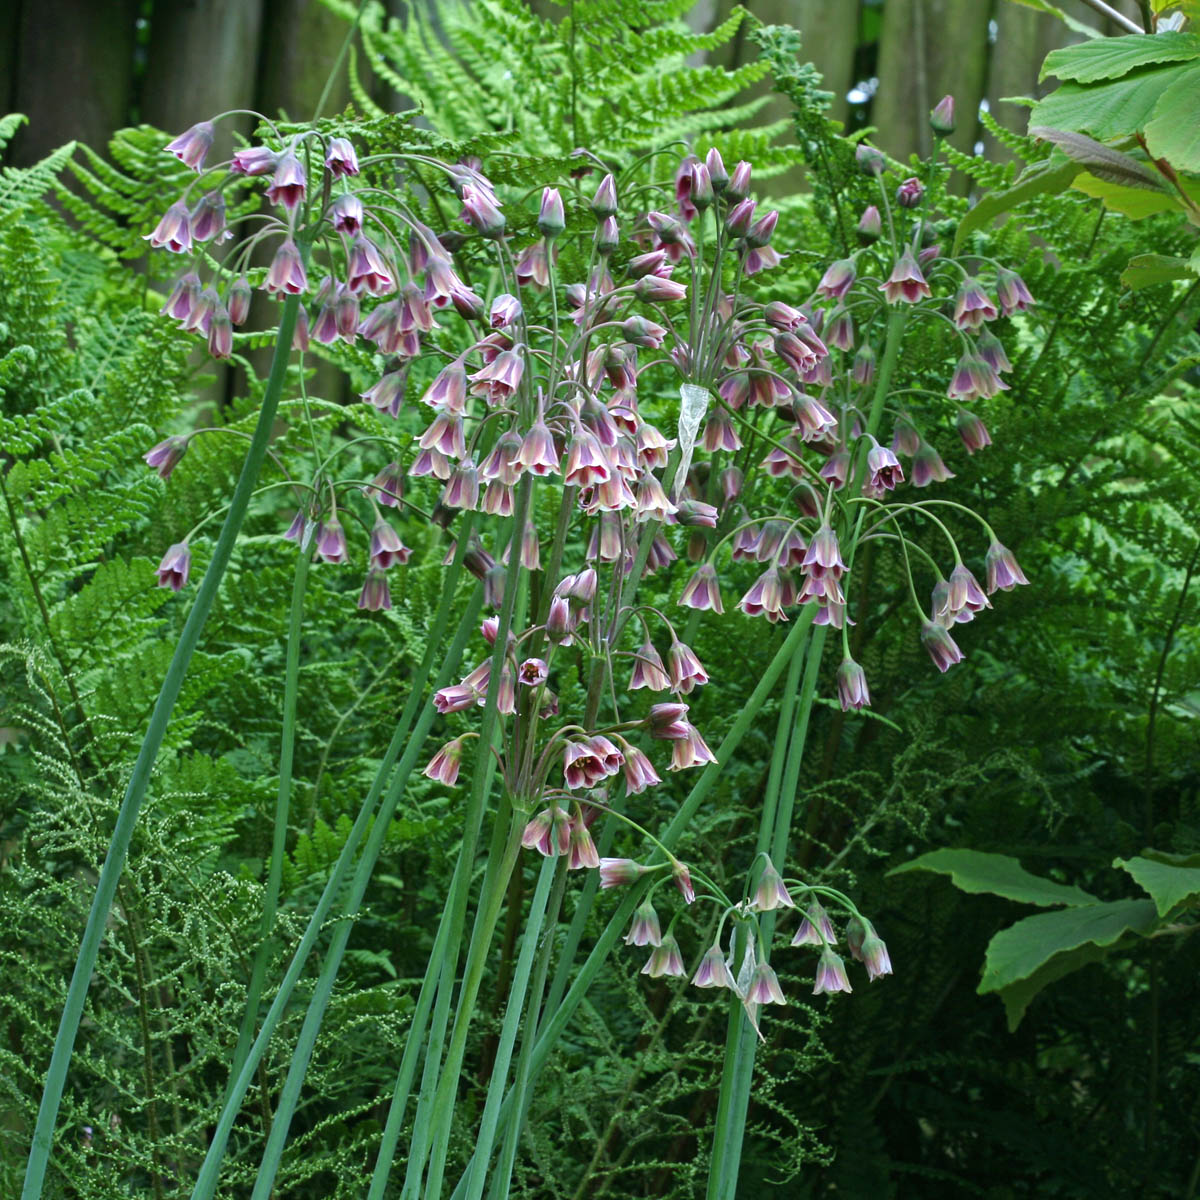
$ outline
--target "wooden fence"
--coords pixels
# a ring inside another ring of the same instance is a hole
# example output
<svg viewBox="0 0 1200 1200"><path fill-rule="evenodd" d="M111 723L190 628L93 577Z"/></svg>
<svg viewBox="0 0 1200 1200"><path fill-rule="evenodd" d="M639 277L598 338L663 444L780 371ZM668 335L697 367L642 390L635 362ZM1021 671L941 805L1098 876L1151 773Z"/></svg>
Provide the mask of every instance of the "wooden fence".
<svg viewBox="0 0 1200 1200"><path fill-rule="evenodd" d="M30 162L71 138L100 147L115 128L141 120L175 132L217 112L241 106L300 115L312 110L346 27L316 0L0 0L0 111L22 111L32 118L11 151L14 162ZM947 91L956 97L960 117L954 143L969 150L980 137L973 115L983 99L996 111L1000 96L1036 93L1038 67L1047 51L1074 38L1062 23L1009 0L746 0L746 6L765 23L790 23L802 29L805 49L838 97L836 116L867 119L879 129L879 143L895 155L928 148L927 110ZM698 0L688 20L697 28L708 28L728 14L734 0ZM755 52L741 37L716 56L733 66ZM1062 8L1100 28L1105 23L1079 0L1057 0ZM878 81L871 101L853 106L846 98L856 85ZM1016 126L1021 114L1011 107L997 114ZM555 11L553 0L531 0L542 11ZM1117 0L1117 7L1134 14L1135 0ZM404 0L388 0L389 8L400 16ZM331 97L335 107L345 102L344 87Z"/></svg>

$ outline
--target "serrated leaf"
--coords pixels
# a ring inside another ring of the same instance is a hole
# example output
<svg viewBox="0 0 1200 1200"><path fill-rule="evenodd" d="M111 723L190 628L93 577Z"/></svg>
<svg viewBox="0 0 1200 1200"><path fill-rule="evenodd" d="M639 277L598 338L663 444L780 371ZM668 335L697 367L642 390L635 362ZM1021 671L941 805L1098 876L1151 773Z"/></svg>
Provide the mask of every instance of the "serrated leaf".
<svg viewBox="0 0 1200 1200"><path fill-rule="evenodd" d="M927 853L888 872L892 875L919 870L931 871L949 876L956 887L965 892L976 894L989 893L1024 903L1046 906L1060 905L1095 906L1096 898L1077 886L1061 884L1027 872L1014 857L966 849L944 848Z"/></svg>
<svg viewBox="0 0 1200 1200"><path fill-rule="evenodd" d="M1152 119L1145 126L1146 147L1155 158L1166 159L1175 169L1192 173L1200 173L1200 66L1193 66L1166 89L1156 105Z"/></svg>
<svg viewBox="0 0 1200 1200"><path fill-rule="evenodd" d="M1027 168L1010 188L986 193L960 222L955 237L953 252L958 254L969 235L976 230L984 228L993 220L1020 204L1038 195L1062 193L1084 168L1062 155Z"/></svg>
<svg viewBox="0 0 1200 1200"><path fill-rule="evenodd" d="M1158 924L1158 915L1152 901L1136 899L1069 907L1028 917L997 933L989 944L982 978L977 990L979 994L997 992L1030 978L1058 955L1074 951L1086 946L1111 947L1129 934L1147 934Z"/></svg>
<svg viewBox="0 0 1200 1200"><path fill-rule="evenodd" d="M1103 38L1054 50L1045 57L1039 76L1039 81L1051 74L1061 79L1084 83L1121 77L1140 67L1160 63L1186 61L1200 57L1200 38L1193 34L1169 31L1158 34L1135 34Z"/></svg>
<svg viewBox="0 0 1200 1200"><path fill-rule="evenodd" d="M1045 127L1087 133L1102 141L1132 135L1143 130L1164 93L1190 66L1169 65L1146 68L1107 83L1089 85L1075 82L1065 83L1034 106L1030 113L1029 127Z"/></svg>
<svg viewBox="0 0 1200 1200"><path fill-rule="evenodd" d="M1175 908L1200 896L1200 856L1174 863L1142 856L1137 856L1128 860L1114 859L1113 866L1127 871L1139 886L1153 898L1159 917L1164 917Z"/></svg>
<svg viewBox="0 0 1200 1200"><path fill-rule="evenodd" d="M1199 272L1190 260L1172 256L1152 254L1134 256L1121 275L1121 282L1132 290L1183 280L1194 280Z"/></svg>

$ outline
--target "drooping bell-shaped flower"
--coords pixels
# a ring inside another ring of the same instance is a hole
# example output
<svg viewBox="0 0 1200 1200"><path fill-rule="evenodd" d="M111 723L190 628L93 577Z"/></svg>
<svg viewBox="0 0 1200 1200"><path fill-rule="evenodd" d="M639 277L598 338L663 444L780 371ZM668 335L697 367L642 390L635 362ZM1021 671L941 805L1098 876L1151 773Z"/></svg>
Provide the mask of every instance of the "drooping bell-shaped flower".
<svg viewBox="0 0 1200 1200"><path fill-rule="evenodd" d="M187 542L173 544L164 555L156 571L159 586L169 588L177 593L187 584L190 572L191 556Z"/></svg>
<svg viewBox="0 0 1200 1200"><path fill-rule="evenodd" d="M165 145L164 150L174 155L187 166L198 172L202 169L206 157L213 143L214 137L214 127L212 121L203 121L194 125Z"/></svg>

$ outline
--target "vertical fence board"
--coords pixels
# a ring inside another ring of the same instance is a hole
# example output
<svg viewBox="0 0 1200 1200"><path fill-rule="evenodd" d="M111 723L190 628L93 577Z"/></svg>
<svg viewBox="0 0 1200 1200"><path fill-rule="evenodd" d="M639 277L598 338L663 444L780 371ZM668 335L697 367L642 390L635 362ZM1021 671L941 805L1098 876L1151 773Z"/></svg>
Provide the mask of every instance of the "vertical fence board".
<svg viewBox="0 0 1200 1200"><path fill-rule="evenodd" d="M149 54L142 98L143 120L175 133L194 123L230 109L254 106L263 10L262 0L156 0L151 17ZM219 138L213 155L227 155L229 142ZM238 129L248 129L250 122L240 119L234 123Z"/></svg>
<svg viewBox="0 0 1200 1200"><path fill-rule="evenodd" d="M802 37L802 57L813 62L824 77L824 87L836 95L830 114L839 121L846 121L848 109L846 95L854 81L854 62L858 31L858 3L852 0L831 4L826 0L793 0L781 5L778 21L792 23L800 30Z"/></svg>
<svg viewBox="0 0 1200 1200"><path fill-rule="evenodd" d="M878 127L878 141L882 149L903 160L915 151L923 155L931 150L932 138L928 123L929 110L947 92L955 97L959 125L951 140L954 145L969 152L976 140L978 125L975 115L986 86L990 6L977 0L890 0L885 6L879 54L879 86L872 109L872 123Z"/></svg>
<svg viewBox="0 0 1200 1200"><path fill-rule="evenodd" d="M17 37L15 83L11 105L31 118L14 140L12 160L21 166L36 161L58 146L74 138L103 149L113 130L125 124L132 94L135 23L138 0L111 0L105 3L80 4L74 0L26 0L22 7Z"/></svg>

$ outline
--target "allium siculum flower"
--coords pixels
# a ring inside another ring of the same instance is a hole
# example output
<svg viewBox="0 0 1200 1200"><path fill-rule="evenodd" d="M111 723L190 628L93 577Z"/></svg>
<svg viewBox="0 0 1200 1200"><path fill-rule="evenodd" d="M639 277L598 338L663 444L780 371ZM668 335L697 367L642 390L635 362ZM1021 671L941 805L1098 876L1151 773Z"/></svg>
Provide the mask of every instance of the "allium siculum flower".
<svg viewBox="0 0 1200 1200"><path fill-rule="evenodd" d="M308 285L306 272L299 252L292 238L287 238L280 246L273 259L264 285L266 290L273 293L291 295L300 294L307 290Z"/></svg>
<svg viewBox="0 0 1200 1200"><path fill-rule="evenodd" d="M702 611L713 611L720 615L724 613L716 571L712 563L703 563L685 586L678 601L679 605Z"/></svg>
<svg viewBox="0 0 1200 1200"><path fill-rule="evenodd" d="M1007 591L1018 585L1027 585L1028 581L1011 551L998 542L993 540L988 549L986 559L987 592L991 594L998 590Z"/></svg>
<svg viewBox="0 0 1200 1200"><path fill-rule="evenodd" d="M357 605L360 610L375 611L391 610L392 605L390 591L386 575L382 569L373 565L368 570Z"/></svg>
<svg viewBox="0 0 1200 1200"><path fill-rule="evenodd" d="M910 248L906 248L894 266L890 276L880 287L889 303L905 302L911 304L931 295L931 291Z"/></svg>
<svg viewBox="0 0 1200 1200"><path fill-rule="evenodd" d="M570 848L571 822L567 814L556 806L542 811L533 817L527 824L522 835L522 845L528 849L535 849L545 857L567 854Z"/></svg>
<svg viewBox="0 0 1200 1200"><path fill-rule="evenodd" d="M819 960L814 983L813 995L838 992L851 992L852 988L847 977L843 959L827 947L823 950Z"/></svg>
<svg viewBox="0 0 1200 1200"><path fill-rule="evenodd" d="M805 914L791 942L792 947L809 945L820 946L831 946L837 944L837 938L828 914L819 901L813 900L807 907Z"/></svg>
<svg viewBox="0 0 1200 1200"><path fill-rule="evenodd" d="M348 560L348 551L344 530L336 517L330 517L327 521L323 522L318 529L316 541L316 556L329 564L341 564Z"/></svg>
<svg viewBox="0 0 1200 1200"><path fill-rule="evenodd" d="M658 915L648 899L638 907L633 916L631 927L624 940L626 945L642 946L646 945L659 946L662 942L662 938Z"/></svg>
<svg viewBox="0 0 1200 1200"><path fill-rule="evenodd" d="M225 219L226 205L220 193L211 192L202 196L190 213L191 233L194 240L198 242L205 242L219 237L225 230Z"/></svg>
<svg viewBox="0 0 1200 1200"><path fill-rule="evenodd" d="M677 940L670 933L663 937L661 944L653 948L649 959L640 972L653 978L666 977L686 977L687 972Z"/></svg>
<svg viewBox="0 0 1200 1200"><path fill-rule="evenodd" d="M167 480L175 468L187 452L189 440L186 436L176 435L167 438L153 447L143 457L147 464L154 469L162 479Z"/></svg>
<svg viewBox="0 0 1200 1200"><path fill-rule="evenodd" d="M746 1002L750 1004L776 1004L783 1005L787 1003L774 971L766 962L760 962L755 966L746 997Z"/></svg>
<svg viewBox="0 0 1200 1200"><path fill-rule="evenodd" d="M792 908L795 904L779 873L770 859L766 858L764 868L751 902L751 907L759 912L773 911L781 907Z"/></svg>
<svg viewBox="0 0 1200 1200"><path fill-rule="evenodd" d="M898 186L896 194L897 203L902 208L914 208L919 205L923 197L925 190L924 184L917 177L909 177Z"/></svg>
<svg viewBox="0 0 1200 1200"><path fill-rule="evenodd" d="M456 784L460 769L463 747L462 739L458 737L440 748L424 769L423 774L428 778L452 786Z"/></svg>
<svg viewBox="0 0 1200 1200"><path fill-rule="evenodd" d="M964 655L942 626L931 621L927 621L922 624L921 640L939 671L944 673L952 666L963 660Z"/></svg>
<svg viewBox="0 0 1200 1200"><path fill-rule="evenodd" d="M173 544L164 555L156 571L158 579L158 586L167 587L176 592L180 591L188 583L191 561L190 551L187 542Z"/></svg>
<svg viewBox="0 0 1200 1200"><path fill-rule="evenodd" d="M144 235L143 240L148 240L154 248L165 248L174 253L185 253L191 249L192 235L190 215L186 205L179 201L169 207L154 230L149 235Z"/></svg>
<svg viewBox="0 0 1200 1200"><path fill-rule="evenodd" d="M370 536L369 553L371 565L380 569L385 570L395 565L405 565L409 560L412 551L403 544L399 536L391 525L386 521L380 519L375 522Z"/></svg>
<svg viewBox="0 0 1200 1200"><path fill-rule="evenodd" d="M1035 303L1024 282L1018 274L1001 267L997 273L997 293L1004 316L1010 316L1015 312L1024 311Z"/></svg>
<svg viewBox="0 0 1200 1200"><path fill-rule="evenodd" d="M685 726L687 730L685 738L672 741L672 761L668 768L672 771L682 770L709 764L718 761L705 742L696 728L689 723ZM677 883L679 878L677 873Z"/></svg>
<svg viewBox="0 0 1200 1200"><path fill-rule="evenodd" d="M198 172L202 169L207 154L211 148L214 138L214 127L212 121L203 121L194 125L184 133L176 137L165 146L164 150L174 155L187 166Z"/></svg>
<svg viewBox="0 0 1200 1200"><path fill-rule="evenodd" d="M303 166L292 150L288 150L278 159L271 185L267 189L266 195L269 203L281 205L290 210L294 210L304 199L306 192L306 176Z"/></svg>
<svg viewBox="0 0 1200 1200"><path fill-rule="evenodd" d="M682 694L689 694L698 686L708 684L709 678L698 658L686 644L674 640L668 654L668 669L672 690Z"/></svg>
<svg viewBox="0 0 1200 1200"><path fill-rule="evenodd" d="M868 453L867 466L869 473L869 483L872 488L879 490L893 490L897 483L904 482L904 472L898 460L891 450L881 445L871 437L872 446Z"/></svg>
<svg viewBox="0 0 1200 1200"><path fill-rule="evenodd" d="M859 710L870 705L870 697L865 673L859 664L848 657L842 661L837 673L837 686L839 701L843 711Z"/></svg>
<svg viewBox="0 0 1200 1200"><path fill-rule="evenodd" d="M600 879L600 888L608 888L622 886L635 882L650 869L633 860L620 858L602 858L599 863Z"/></svg>
<svg viewBox="0 0 1200 1200"><path fill-rule="evenodd" d="M325 165L334 179L350 176L357 176L360 170L357 155L353 146L347 139L339 137L332 137L329 142L325 160Z"/></svg>
<svg viewBox="0 0 1200 1200"><path fill-rule="evenodd" d="M727 988L732 991L736 991L735 982L730 972L719 943L714 943L704 955L691 981L694 986L702 988Z"/></svg>
<svg viewBox="0 0 1200 1200"><path fill-rule="evenodd" d="M517 682L524 686L531 687L543 684L548 677L548 668L546 662L539 658L528 658L521 663L517 674Z"/></svg>
<svg viewBox="0 0 1200 1200"><path fill-rule="evenodd" d="M853 957L866 966L869 982L882 976L892 974L892 967L886 945L879 937L870 921L855 914L848 923L846 934L847 945Z"/></svg>
<svg viewBox="0 0 1200 1200"><path fill-rule="evenodd" d="M962 330L978 330L988 321L996 319L998 313L996 308L977 279L969 277L963 281L955 297L954 320L956 326Z"/></svg>
<svg viewBox="0 0 1200 1200"><path fill-rule="evenodd" d="M853 259L836 260L827 269L817 287L818 293L829 298L843 300L856 279L856 266Z"/></svg>
<svg viewBox="0 0 1200 1200"><path fill-rule="evenodd" d="M912 483L914 487L923 488L935 482L941 483L954 478L954 474L948 469L935 448L927 442L922 441L914 456L912 466Z"/></svg>
<svg viewBox="0 0 1200 1200"><path fill-rule="evenodd" d="M974 413L964 408L960 407L956 421L956 428L968 454L972 454L992 444L991 437L984 422Z"/></svg>

